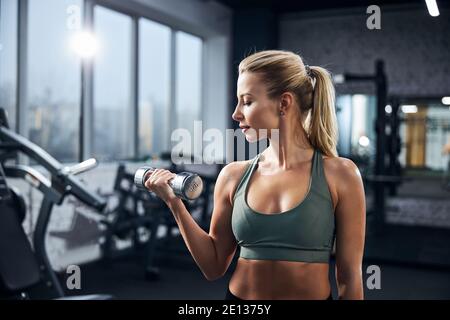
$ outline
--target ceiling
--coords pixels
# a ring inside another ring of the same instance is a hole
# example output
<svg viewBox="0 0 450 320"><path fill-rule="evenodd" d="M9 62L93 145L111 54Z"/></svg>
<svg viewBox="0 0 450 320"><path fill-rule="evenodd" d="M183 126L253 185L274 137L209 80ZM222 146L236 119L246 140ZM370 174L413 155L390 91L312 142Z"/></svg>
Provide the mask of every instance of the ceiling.
<svg viewBox="0 0 450 320"><path fill-rule="evenodd" d="M378 0L376 1L370 0L296 0L215 0L235 10L255 8L268 8L279 13L283 13L307 11L319 10L334 9L357 7L367 7L370 5L375 4L381 7L384 5L399 5L404 4L423 5L424 9L426 8L425 0ZM445 4L448 6L449 0L437 0L438 6Z"/></svg>

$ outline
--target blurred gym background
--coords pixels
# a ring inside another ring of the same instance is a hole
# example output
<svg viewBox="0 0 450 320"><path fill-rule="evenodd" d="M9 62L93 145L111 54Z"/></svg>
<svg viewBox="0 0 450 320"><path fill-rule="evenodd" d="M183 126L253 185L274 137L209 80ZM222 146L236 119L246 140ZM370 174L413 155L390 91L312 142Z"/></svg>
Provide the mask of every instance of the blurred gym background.
<svg viewBox="0 0 450 320"><path fill-rule="evenodd" d="M332 72L336 87L336 108L339 125L339 155L354 160L363 175L367 199L367 232L363 271L366 299L450 299L450 7L448 1L402 0L392 1L177 0L0 0L0 108L6 111L0 119L0 160L8 185L15 189L17 208L24 234L32 247L40 272L33 275L24 266L31 257L20 253L13 237L3 228L1 249L14 258L9 267L1 266L2 298L45 298L100 293L110 294L119 299L223 299L234 262L225 277L212 283L205 279L189 254L170 213L159 200L133 187L133 172L142 165L149 164L179 172L185 170L198 173L205 181L205 189L200 198L186 203L194 217L205 230L209 228L214 182L223 164L176 165L170 162L171 134L175 128L187 128L194 139L188 159L200 159L208 142L194 133L197 121L201 121L201 130L218 129L225 137L225 130L238 128L231 117L236 101L237 63L248 54L262 49L285 49L300 53L307 64L323 66ZM90 158L97 159L99 166L75 176L84 187L71 193L72 184L56 170L74 165ZM81 273L81 289L67 288L71 265L79 266ZM381 287L371 289L367 285L374 264L381 271ZM211 160L221 162L231 147L224 143ZM91 201L79 201L82 192L89 193ZM105 203L94 203L97 195ZM332 279L334 298L338 293ZM335 277L332 263L330 277ZM53 159L41 157L45 152Z"/></svg>

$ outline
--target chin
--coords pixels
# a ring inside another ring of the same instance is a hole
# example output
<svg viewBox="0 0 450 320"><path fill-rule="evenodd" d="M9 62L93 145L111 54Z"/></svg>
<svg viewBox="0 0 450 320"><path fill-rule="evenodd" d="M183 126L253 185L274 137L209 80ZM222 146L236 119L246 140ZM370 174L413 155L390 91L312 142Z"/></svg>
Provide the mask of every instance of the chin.
<svg viewBox="0 0 450 320"><path fill-rule="evenodd" d="M249 143L253 143L258 141L259 140L255 137L247 137L246 135L246 141Z"/></svg>
<svg viewBox="0 0 450 320"><path fill-rule="evenodd" d="M257 129L251 128L245 133L244 133L246 141L250 143L252 143L256 142L260 140L267 139L267 134L264 132L258 132Z"/></svg>
<svg viewBox="0 0 450 320"><path fill-rule="evenodd" d="M261 140L263 140L267 138L266 136L259 136L259 137L255 135L246 135L245 137L247 142L252 143L257 142Z"/></svg>

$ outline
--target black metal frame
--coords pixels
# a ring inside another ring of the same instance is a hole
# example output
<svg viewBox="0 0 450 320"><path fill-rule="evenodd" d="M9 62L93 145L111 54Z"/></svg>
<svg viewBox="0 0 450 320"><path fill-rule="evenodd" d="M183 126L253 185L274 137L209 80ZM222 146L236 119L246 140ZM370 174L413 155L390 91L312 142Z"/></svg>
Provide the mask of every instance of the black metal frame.
<svg viewBox="0 0 450 320"><path fill-rule="evenodd" d="M375 65L375 74L370 75L360 74L344 73L345 82L350 81L363 81L372 82L376 85L377 108L377 116L375 121L376 143L375 176L382 177L386 175L385 161L386 147L386 137L385 130L387 122L386 120L385 107L387 103L387 88L388 84L387 77L384 70L384 60L376 60ZM379 231L385 222L384 212L385 214L385 196L384 183L383 179L375 179L371 181L374 186L374 227Z"/></svg>
<svg viewBox="0 0 450 320"><path fill-rule="evenodd" d="M15 153L20 152L33 159L49 171L52 180L49 180L32 168L22 165L10 165L2 164L6 175L12 177L22 178L28 181L43 193L44 197L40 208L33 239L34 248L41 270L44 284L53 289L56 297L64 297L64 291L61 286L55 272L52 267L46 251L45 240L46 233L52 210L54 205L60 205L63 201L66 195L70 194L74 195L83 202L97 210L102 211L106 205L106 201L94 193L90 192L79 180L65 170L66 168L43 149L21 136L7 128L4 123L0 123L0 148L6 147L7 153L0 153L0 159L2 162Z"/></svg>

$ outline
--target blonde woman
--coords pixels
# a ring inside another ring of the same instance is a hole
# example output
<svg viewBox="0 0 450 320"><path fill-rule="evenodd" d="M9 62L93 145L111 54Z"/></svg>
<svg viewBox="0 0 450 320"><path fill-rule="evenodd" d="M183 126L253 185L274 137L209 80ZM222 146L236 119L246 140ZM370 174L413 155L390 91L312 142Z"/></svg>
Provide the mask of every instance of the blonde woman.
<svg viewBox="0 0 450 320"><path fill-rule="evenodd" d="M201 229L167 184L174 174L166 170L155 170L145 185L164 200L172 212L187 246L195 261L206 278L211 281L222 277L228 269L238 246L241 252L229 284L225 299L238 300L269 299L332 299L329 272L330 255L335 247L336 277L339 299L363 299L362 262L365 233L365 198L362 180L357 166L350 160L338 157L336 149L337 139L337 126L334 101L334 89L329 73L322 67L305 65L300 56L292 52L273 50L254 53L240 62L237 94L238 102L232 117L240 126L249 142L267 138L269 147L250 160L232 162L224 167L218 177L214 193L214 207L209 234Z"/></svg>

